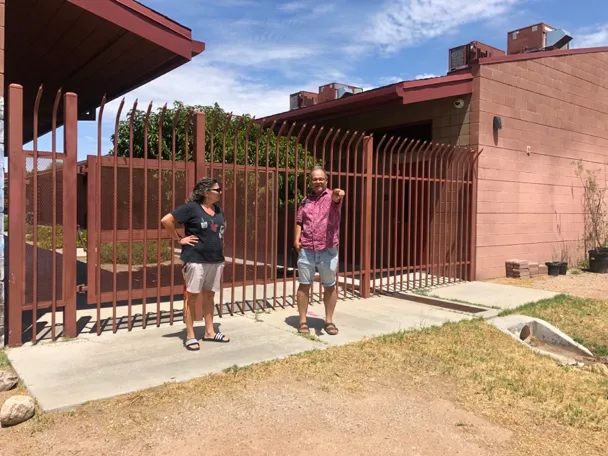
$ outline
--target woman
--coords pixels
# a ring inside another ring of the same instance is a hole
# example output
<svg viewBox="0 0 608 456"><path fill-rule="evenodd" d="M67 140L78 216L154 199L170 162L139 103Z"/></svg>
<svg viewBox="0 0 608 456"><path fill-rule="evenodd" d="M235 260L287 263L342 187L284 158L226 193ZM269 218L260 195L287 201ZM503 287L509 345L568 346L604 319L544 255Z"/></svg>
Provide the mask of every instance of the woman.
<svg viewBox="0 0 608 456"><path fill-rule="evenodd" d="M229 342L229 338L220 332L215 332L213 324L214 310L214 295L220 290L221 278L224 267L223 239L225 228L224 215L216 203L219 201L222 190L217 180L211 177L205 177L196 183L188 202L163 217L161 223L173 239L178 240L182 247L181 256L186 292L184 310L184 318L187 332L185 346L188 350L199 350L200 346L194 334L193 317L194 307L199 294L202 293L205 331L202 341ZM176 222L184 226L185 237L181 238L176 230Z"/></svg>

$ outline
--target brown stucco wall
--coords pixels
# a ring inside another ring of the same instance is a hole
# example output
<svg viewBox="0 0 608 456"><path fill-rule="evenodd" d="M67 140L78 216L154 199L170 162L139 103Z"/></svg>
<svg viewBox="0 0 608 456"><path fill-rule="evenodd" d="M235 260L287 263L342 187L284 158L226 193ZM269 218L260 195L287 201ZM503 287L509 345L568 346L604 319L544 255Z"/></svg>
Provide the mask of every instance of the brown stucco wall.
<svg viewBox="0 0 608 456"><path fill-rule="evenodd" d="M586 168L601 170L602 179L606 179L608 151L608 54L604 52L503 63L481 66L474 73L474 94L471 103L471 143L484 149L479 164L477 243L477 279L504 276L504 260L515 258L546 262L559 255L563 244L567 246L572 262L576 262L585 254L580 241L583 235L582 186L575 174L574 161L582 159ZM495 135L491 124L495 115L501 116L503 128Z"/></svg>

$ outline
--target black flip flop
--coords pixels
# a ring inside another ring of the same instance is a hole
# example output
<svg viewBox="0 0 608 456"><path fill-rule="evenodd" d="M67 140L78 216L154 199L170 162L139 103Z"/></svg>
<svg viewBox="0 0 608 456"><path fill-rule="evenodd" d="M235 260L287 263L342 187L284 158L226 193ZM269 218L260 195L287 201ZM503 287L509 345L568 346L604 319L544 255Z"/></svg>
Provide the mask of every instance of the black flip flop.
<svg viewBox="0 0 608 456"><path fill-rule="evenodd" d="M213 338L209 338L205 337L202 338L202 341L209 342L227 343L231 340L227 340L225 335L221 332L217 332Z"/></svg>
<svg viewBox="0 0 608 456"><path fill-rule="evenodd" d="M200 350L200 345L197 339L195 339L197 338L187 339L184 345L186 349L192 351L196 351Z"/></svg>
<svg viewBox="0 0 608 456"><path fill-rule="evenodd" d="M307 323L300 323L298 327L298 333L301 334L310 334L310 329Z"/></svg>

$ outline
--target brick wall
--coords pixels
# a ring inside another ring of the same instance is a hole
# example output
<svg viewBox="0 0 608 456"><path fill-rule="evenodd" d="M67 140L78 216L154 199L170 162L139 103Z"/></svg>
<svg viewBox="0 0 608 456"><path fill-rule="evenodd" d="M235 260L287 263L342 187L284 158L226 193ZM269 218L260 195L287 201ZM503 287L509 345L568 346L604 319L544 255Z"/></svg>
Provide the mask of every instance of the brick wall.
<svg viewBox="0 0 608 456"><path fill-rule="evenodd" d="M572 161L582 159L586 168L600 170L605 180L608 158L608 52L509 62L482 66L475 70L474 93L471 103L471 138L484 150L479 163L477 245L477 271L479 279L503 276L505 259L516 258L545 262L560 254L562 243L566 243L573 263L584 256L580 241L583 234L582 189ZM502 129L494 134L492 124L494 115L502 117Z"/></svg>

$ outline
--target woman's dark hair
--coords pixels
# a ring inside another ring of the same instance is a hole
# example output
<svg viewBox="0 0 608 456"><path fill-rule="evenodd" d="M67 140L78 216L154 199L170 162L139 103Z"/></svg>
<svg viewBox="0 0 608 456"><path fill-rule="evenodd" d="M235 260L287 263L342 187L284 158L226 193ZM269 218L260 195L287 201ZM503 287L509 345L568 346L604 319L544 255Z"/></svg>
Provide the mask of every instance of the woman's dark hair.
<svg viewBox="0 0 608 456"><path fill-rule="evenodd" d="M189 201L197 202L199 204L203 202L205 197L206 193L210 192L213 186L219 182L216 179L211 177L204 177L198 181L195 185L193 190L190 196Z"/></svg>

